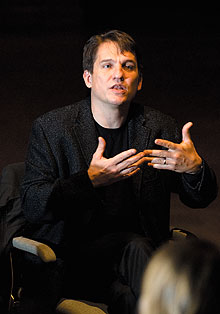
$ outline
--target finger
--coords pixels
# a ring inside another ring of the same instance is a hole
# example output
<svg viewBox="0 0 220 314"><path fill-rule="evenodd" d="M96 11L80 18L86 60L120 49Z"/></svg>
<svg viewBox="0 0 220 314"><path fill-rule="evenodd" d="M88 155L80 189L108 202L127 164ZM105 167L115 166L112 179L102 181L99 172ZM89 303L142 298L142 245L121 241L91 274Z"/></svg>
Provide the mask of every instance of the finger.
<svg viewBox="0 0 220 314"><path fill-rule="evenodd" d="M167 158L153 158L151 162L153 164L161 164L162 165L167 164Z"/></svg>
<svg viewBox="0 0 220 314"><path fill-rule="evenodd" d="M102 158L106 147L106 143L104 139L105 138L99 137L98 138L98 145L94 155L98 158L100 159Z"/></svg>
<svg viewBox="0 0 220 314"><path fill-rule="evenodd" d="M193 125L193 123L191 122L189 122L185 124L182 129L182 141L187 142L187 141L191 141L190 129Z"/></svg>
<svg viewBox="0 0 220 314"><path fill-rule="evenodd" d="M138 166L142 165L144 163L153 162L151 161L155 158L153 157L144 157L138 160L138 161L134 163L127 167L130 168L128 167Z"/></svg>
<svg viewBox="0 0 220 314"><path fill-rule="evenodd" d="M149 149L147 150L142 151L144 152L145 156L151 155L153 150L151 149L150 151Z"/></svg>
<svg viewBox="0 0 220 314"><path fill-rule="evenodd" d="M165 166L170 165L175 165L175 163L173 159L168 157L166 159L166 157L164 158L153 158L151 162L153 164L157 164Z"/></svg>
<svg viewBox="0 0 220 314"><path fill-rule="evenodd" d="M171 164L165 163L167 164L155 163L151 162L153 163L148 163L148 166L151 166L156 169L163 170L170 170L174 171L174 166Z"/></svg>
<svg viewBox="0 0 220 314"><path fill-rule="evenodd" d="M120 172L123 178L124 179L125 179L135 174L140 171L140 168L134 167L130 167L132 168L127 168L123 170Z"/></svg>
<svg viewBox="0 0 220 314"><path fill-rule="evenodd" d="M139 154L135 155L136 154L136 150L134 149L130 149L125 151L124 151L121 153L120 153L113 157L111 159L114 164L118 164L129 158L134 155L137 156L137 161L138 159L138 155ZM134 159L136 159L135 156ZM131 161L130 164L132 163Z"/></svg>
<svg viewBox="0 0 220 314"><path fill-rule="evenodd" d="M155 140L155 144L156 144L163 147L174 150L178 148L179 144L174 143L170 141L162 139L157 139Z"/></svg>
<svg viewBox="0 0 220 314"><path fill-rule="evenodd" d="M136 162L137 163L142 157L143 159L144 154L142 152L127 158L123 160L118 163L117 164L117 170L120 172L125 169L134 167L137 168Z"/></svg>
<svg viewBox="0 0 220 314"><path fill-rule="evenodd" d="M152 150L150 154L149 155L154 157L167 158L171 158L173 153L172 151L164 150Z"/></svg>
<svg viewBox="0 0 220 314"><path fill-rule="evenodd" d="M168 165L158 164L159 163L156 164L152 163L148 163L148 166L151 166L156 169L165 170L173 170L173 169L172 165Z"/></svg>
<svg viewBox="0 0 220 314"><path fill-rule="evenodd" d="M141 152L137 154L129 158L128 158L117 165L118 170L121 171L126 168L137 167L144 163L144 162L148 162L152 160L152 157L144 157L144 153L142 152Z"/></svg>

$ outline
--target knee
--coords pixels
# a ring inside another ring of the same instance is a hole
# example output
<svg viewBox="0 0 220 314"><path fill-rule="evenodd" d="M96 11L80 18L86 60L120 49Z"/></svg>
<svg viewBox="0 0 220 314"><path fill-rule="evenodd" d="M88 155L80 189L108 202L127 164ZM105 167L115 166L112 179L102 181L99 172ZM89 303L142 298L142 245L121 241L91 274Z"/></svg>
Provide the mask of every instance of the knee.
<svg viewBox="0 0 220 314"><path fill-rule="evenodd" d="M111 287L111 294L109 300L109 304L108 309L109 313L134 313L134 310L136 305L137 299L129 286L119 281L115 281Z"/></svg>

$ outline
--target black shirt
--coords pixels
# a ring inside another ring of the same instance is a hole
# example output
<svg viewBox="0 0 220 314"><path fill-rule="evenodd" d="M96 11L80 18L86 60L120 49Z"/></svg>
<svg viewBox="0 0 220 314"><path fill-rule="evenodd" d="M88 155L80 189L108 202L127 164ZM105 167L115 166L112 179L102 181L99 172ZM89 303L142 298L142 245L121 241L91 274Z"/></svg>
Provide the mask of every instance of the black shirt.
<svg viewBox="0 0 220 314"><path fill-rule="evenodd" d="M127 150L129 145L128 144L127 124L122 124L124 125L119 128L114 129L106 128L105 128L101 126L97 123L95 122L97 133L97 135L102 137L105 139L106 143L106 148L104 153L104 157L109 158L113 157L123 151Z"/></svg>
<svg viewBox="0 0 220 314"><path fill-rule="evenodd" d="M93 234L100 235L113 232L141 232L138 216L138 209L136 205L135 198L132 188L132 178L128 178L104 187L97 188L97 192L102 202L102 208L93 221ZM106 148L104 154L104 158L110 158L128 149L129 148L127 124L125 124L121 127L116 129L110 129L104 128L96 123L97 136L102 136L106 142Z"/></svg>

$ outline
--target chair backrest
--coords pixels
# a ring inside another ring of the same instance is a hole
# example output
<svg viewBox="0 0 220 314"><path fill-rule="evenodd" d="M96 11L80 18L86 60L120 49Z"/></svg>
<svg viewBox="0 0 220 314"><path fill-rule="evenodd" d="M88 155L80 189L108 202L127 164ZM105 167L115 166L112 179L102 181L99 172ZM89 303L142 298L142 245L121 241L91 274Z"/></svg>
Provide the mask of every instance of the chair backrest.
<svg viewBox="0 0 220 314"><path fill-rule="evenodd" d="M20 197L20 185L24 175L25 169L25 164L26 163L22 162L11 164L3 168L0 179L0 257L3 253L7 253L10 248L11 241L13 237L21 234L26 224L26 220L25 220L21 206Z"/></svg>

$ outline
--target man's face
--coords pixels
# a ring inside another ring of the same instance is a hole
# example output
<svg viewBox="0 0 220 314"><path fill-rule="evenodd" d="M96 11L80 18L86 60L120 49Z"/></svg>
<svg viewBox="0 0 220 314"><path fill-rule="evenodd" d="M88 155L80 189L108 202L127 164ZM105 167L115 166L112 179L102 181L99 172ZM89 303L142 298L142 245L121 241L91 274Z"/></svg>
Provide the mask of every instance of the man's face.
<svg viewBox="0 0 220 314"><path fill-rule="evenodd" d="M113 42L104 42L98 48L92 74L87 71L85 71L83 76L87 87L91 88L91 94L92 104L95 105L99 103L116 106L126 103L129 104L134 97L137 91L141 89L142 81L139 76L136 57L132 53L127 51L121 52L117 44Z"/></svg>

